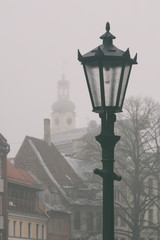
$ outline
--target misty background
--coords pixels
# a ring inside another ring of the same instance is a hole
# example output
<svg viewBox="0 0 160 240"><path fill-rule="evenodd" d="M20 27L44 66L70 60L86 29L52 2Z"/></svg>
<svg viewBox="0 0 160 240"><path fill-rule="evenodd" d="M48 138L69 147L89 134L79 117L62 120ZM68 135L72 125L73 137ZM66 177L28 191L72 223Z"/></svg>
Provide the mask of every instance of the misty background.
<svg viewBox="0 0 160 240"><path fill-rule="evenodd" d="M77 48L84 54L102 43L99 38L105 31L105 25L108 20L111 26L110 32L116 37L114 44L119 48L123 50L130 48L131 57L134 57L136 52L138 53L138 65L133 66L126 97L133 95L149 96L160 103L160 82L160 27L159 29L160 17L159 13L160 5L159 0L136 0L132 1L124 0L102 0L98 1L88 0L2 0L0 3L0 84L1 88L0 101L0 132L4 135L11 147L11 151L9 155L13 158L24 138L27 135L39 138L43 138L43 118L50 118L52 110L51 106L57 99L57 81L61 79L63 74L70 83L70 99L76 104L76 128L86 126L91 119L96 119L98 123L98 116L92 110L84 75L82 67L77 60Z"/></svg>

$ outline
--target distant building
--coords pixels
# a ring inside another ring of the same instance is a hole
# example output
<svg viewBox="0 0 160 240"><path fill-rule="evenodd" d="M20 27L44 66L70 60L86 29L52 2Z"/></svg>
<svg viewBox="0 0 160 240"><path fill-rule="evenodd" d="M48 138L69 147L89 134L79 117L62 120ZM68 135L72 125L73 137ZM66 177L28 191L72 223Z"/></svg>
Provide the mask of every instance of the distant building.
<svg viewBox="0 0 160 240"><path fill-rule="evenodd" d="M50 219L48 227L48 239L58 240L56 239L65 240L69 240L71 236L70 235L70 219L69 200L71 197L66 193L65 188L72 188L73 182L77 181L77 184L81 181L65 161L63 157L52 144L36 138L30 137L25 137L25 138L16 156L15 161L15 166L28 171L43 183L46 187L45 191L41 193L39 197L44 204L47 209L47 214L49 215Z"/></svg>
<svg viewBox="0 0 160 240"><path fill-rule="evenodd" d="M79 148L81 143L79 141L87 132L87 128L80 128L78 129L74 129L67 131L56 133L51 136L51 139L53 143L61 153L67 155L71 155L76 151L77 147Z"/></svg>
<svg viewBox="0 0 160 240"><path fill-rule="evenodd" d="M26 136L15 158L15 166L29 171L40 180L47 187L44 194L40 197L48 209L48 214L50 218L48 229L48 239L63 240L75 239L75 240L88 238L88 237L97 235L97 231L101 233L101 201L96 197L95 185L90 185L82 179L80 175L76 173L74 168L69 163L60 153L54 145L46 139L46 141Z"/></svg>
<svg viewBox="0 0 160 240"><path fill-rule="evenodd" d="M8 210L7 212L8 207L6 199L7 199L7 161L7 154L9 151L9 144L8 146L7 141L0 133L0 240L7 240L8 238Z"/></svg>
<svg viewBox="0 0 160 240"><path fill-rule="evenodd" d="M32 239L47 240L47 227L49 219L45 212L42 211L43 207L41 202L39 201L38 196L39 191L42 191L41 187L32 177L27 171L20 169L15 168L9 161L7 167L8 194L8 238L9 240L28 239L26 240Z"/></svg>

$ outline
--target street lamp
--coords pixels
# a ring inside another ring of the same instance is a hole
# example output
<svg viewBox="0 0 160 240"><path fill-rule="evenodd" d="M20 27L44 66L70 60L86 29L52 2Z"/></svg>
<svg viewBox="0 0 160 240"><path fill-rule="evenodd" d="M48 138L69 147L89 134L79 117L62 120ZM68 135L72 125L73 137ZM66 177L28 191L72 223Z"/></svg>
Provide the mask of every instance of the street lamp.
<svg viewBox="0 0 160 240"><path fill-rule="evenodd" d="M114 180L121 180L121 177L116 175L114 172L114 148L116 144L119 140L121 136L114 135L114 122L116 121L116 117L115 113L122 112L122 108L127 87L132 66L132 65L137 63L137 53L133 59L130 57L129 48L124 52L113 45L113 40L115 37L110 32L110 25L107 21L106 28L106 33L99 38L103 39L103 44L99 46L87 53L82 56L78 49L78 60L82 63L86 79L90 97L93 109L93 112L99 113L101 120L101 133L95 139L100 143L102 150L102 162L103 168L102 170L96 169L94 171L95 174L97 174L103 178L103 240L114 240L114 183L113 185Z"/></svg>

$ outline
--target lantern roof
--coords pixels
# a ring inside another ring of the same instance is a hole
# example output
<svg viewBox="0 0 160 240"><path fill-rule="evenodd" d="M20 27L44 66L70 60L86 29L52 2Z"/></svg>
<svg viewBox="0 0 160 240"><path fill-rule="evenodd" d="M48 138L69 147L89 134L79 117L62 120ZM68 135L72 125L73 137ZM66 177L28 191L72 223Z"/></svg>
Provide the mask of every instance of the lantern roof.
<svg viewBox="0 0 160 240"><path fill-rule="evenodd" d="M83 63L94 60L98 60L99 58L104 59L112 60L115 59L123 59L131 63L132 64L136 64L137 62L137 53L134 58L130 58L130 55L129 48L125 51L123 51L118 48L114 45L113 44L113 39L117 38L116 37L110 33L110 25L108 21L106 24L106 33L104 34L100 37L103 41L103 44L97 47L83 55L82 56L79 50L78 51L78 60Z"/></svg>

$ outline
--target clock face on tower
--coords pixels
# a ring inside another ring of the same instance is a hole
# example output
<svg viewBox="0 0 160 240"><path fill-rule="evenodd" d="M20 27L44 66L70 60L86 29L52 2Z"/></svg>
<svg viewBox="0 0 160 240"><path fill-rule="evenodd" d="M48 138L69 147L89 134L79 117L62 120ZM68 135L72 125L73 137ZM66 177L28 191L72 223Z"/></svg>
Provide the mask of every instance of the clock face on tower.
<svg viewBox="0 0 160 240"><path fill-rule="evenodd" d="M71 125L72 123L72 118L68 117L67 120L67 125Z"/></svg>

